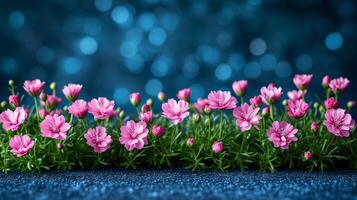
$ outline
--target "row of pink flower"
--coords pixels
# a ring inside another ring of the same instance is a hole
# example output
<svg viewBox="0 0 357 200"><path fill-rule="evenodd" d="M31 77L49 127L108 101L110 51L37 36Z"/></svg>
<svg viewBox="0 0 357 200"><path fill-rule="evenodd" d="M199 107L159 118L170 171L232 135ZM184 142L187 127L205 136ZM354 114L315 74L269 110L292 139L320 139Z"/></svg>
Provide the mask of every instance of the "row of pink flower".
<svg viewBox="0 0 357 200"><path fill-rule="evenodd" d="M193 105L197 112L209 113L213 110L228 110L233 109L233 115L236 119L236 123L242 132L249 131L253 127L259 130L259 124L262 117L259 113L260 107L264 103L269 106L274 104L281 99L283 93L281 87L276 87L273 83L261 88L261 94L250 99L250 104L241 102L241 106L237 106L237 99L228 91L211 91L206 99L200 99ZM40 96L42 108L39 113L43 119L40 124L40 130L43 137L61 140L66 139L68 131L72 128L60 111L53 110L61 100L53 94L49 95L42 93L45 83L38 80L25 81L24 88L27 93L34 97ZM89 113L99 120L110 118L116 115L114 102L102 97L87 102L78 98L83 85L69 84L62 89L66 98L73 103L68 108L68 112L75 117L83 118ZM147 124L153 121L153 114L150 105L144 104L139 115L140 121L136 122L132 120L125 123L120 129L121 133L119 141L127 150L142 149L148 142L148 133ZM323 123L332 134L341 137L348 137L355 123L351 116L343 109L337 109L338 101L332 97L325 100L326 110ZM309 85L312 79L312 75L295 75L293 81L298 90L288 92L289 99L286 104L288 116L295 118L304 117L308 112L309 106L304 100ZM189 109L191 90L186 88L178 92L177 96L179 100L170 99L162 105L162 116L176 125L183 122L190 114ZM285 121L274 121L271 128L267 132L268 139L277 147L287 149L290 143L299 140L296 136L298 130ZM104 127L99 126L87 131L85 138L94 151L100 153L105 152L111 145L112 139ZM17 107L13 110L8 109L0 114L0 119L3 129L10 131L16 131L25 122L29 112L21 107ZM25 155L32 147L34 143L28 135L21 136L17 135L11 139L9 143L13 153L19 156ZM323 86L337 94L342 92L349 86L349 80L344 78L331 79L326 75L321 82ZM237 96L241 97L245 96L249 83L245 80L233 82L232 87ZM140 106L141 98L139 93L132 93L129 101L136 107ZM162 127L154 124L151 133L160 138L166 130ZM9 97L10 105L19 106L20 102L15 93ZM217 154L223 150L223 143L216 141L212 148ZM157 97L163 102L166 95L161 91ZM311 127L314 132L318 129L318 123L312 123ZM193 145L195 140L190 137L186 144ZM264 107L262 113L270 113L269 107Z"/></svg>

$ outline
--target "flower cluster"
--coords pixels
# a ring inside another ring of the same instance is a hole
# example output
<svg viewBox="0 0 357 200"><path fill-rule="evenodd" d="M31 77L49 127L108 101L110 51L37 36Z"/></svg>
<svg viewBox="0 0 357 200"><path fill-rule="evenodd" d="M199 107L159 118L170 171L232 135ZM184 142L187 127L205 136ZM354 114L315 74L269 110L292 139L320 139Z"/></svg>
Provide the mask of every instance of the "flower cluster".
<svg viewBox="0 0 357 200"><path fill-rule="evenodd" d="M350 82L347 78L332 78L325 76L321 82L327 96L322 102L307 102L308 88L313 79L312 74L297 74L293 79L296 90L288 91L284 97L283 89L271 83L261 88L260 92L245 101L248 90L248 80L233 81L232 91L211 91L207 97L198 98L194 103L191 98L191 89L187 88L178 91L176 97L167 99L165 92L159 92L157 97L162 109L154 108L154 99L148 99L143 104L140 92L134 92L127 97L138 112L133 115L126 115L123 109L116 106L114 101L103 97L87 100L79 98L83 86L79 84L69 84L63 87L62 92L66 103L56 94L57 88L56 82L50 84L50 92L46 92L45 83L38 79L25 81L22 87L34 101L34 107L23 105L19 94L15 92L14 80L9 81L11 95L0 106L0 158L1 156L0 169L6 171L13 169L35 171L52 169L93 168L107 165L134 168L138 165L152 167L175 166L195 169L216 168L222 170L237 168L243 170L249 167L258 167L263 170L274 170L280 167L315 169L324 169L337 164L357 169L355 122L349 112L355 105L355 101L348 101L343 108L341 96L348 87Z"/></svg>

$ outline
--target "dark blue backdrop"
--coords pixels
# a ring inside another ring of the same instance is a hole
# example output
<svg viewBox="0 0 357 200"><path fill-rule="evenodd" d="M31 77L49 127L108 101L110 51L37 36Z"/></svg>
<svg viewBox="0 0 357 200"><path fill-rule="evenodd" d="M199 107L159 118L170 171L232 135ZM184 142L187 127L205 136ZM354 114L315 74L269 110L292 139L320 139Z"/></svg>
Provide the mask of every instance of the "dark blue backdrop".
<svg viewBox="0 0 357 200"><path fill-rule="evenodd" d="M284 86L284 93L293 88L291 78L296 73L313 73L315 77L311 91L320 92L320 80L324 74L348 77L353 83L357 83L355 75L357 42L356 35L357 31L356 2L352 0L311 0L307 1L295 0L288 1L282 0L211 1L151 0L126 1L106 0L63 0L31 1L9 0L0 2L0 71L1 97L6 98L8 91L4 89L10 77L20 83L27 79L39 78L47 82L56 81L61 89L68 81L84 84L83 97L87 99L97 96L104 96L114 99L119 106L128 107L128 96L130 92L141 91L144 97L155 96L158 91L163 90L171 96L175 95L177 88L190 87L193 91L193 98L206 95L212 89L229 89L233 80L246 79L250 80L249 96L258 92L261 86L273 81L278 85ZM344 101L357 98L354 92L357 88L352 85L344 97Z"/></svg>

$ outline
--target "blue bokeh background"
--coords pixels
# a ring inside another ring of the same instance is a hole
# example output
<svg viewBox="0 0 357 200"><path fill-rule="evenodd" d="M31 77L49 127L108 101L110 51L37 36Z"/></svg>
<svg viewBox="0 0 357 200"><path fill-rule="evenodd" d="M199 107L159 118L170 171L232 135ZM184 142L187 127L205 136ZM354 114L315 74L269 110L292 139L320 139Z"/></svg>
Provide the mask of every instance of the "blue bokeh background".
<svg viewBox="0 0 357 200"><path fill-rule="evenodd" d="M1 88L0 95L5 99L9 93L6 89L8 79L12 78L20 84L27 79L39 78L47 82L56 81L60 87L69 82L81 83L85 86L82 95L86 100L99 95L114 99L117 105L124 107L129 105L128 96L130 92L140 91L144 97L155 97L158 91L164 90L169 96L174 96L177 90L188 86L193 90L192 98L196 99L201 96L206 96L211 89L229 89L233 80L246 79L250 81L248 96L258 93L261 86L272 82L284 87L284 93L294 88L291 78L296 73L314 73L314 82L309 91L321 92L320 85L322 76L329 73L332 77L341 76L348 77L352 83L343 100L355 99L356 67L357 45L357 5L355 0L290 0L242 0L211 1L151 0L123 1L111 0L63 0L31 1L9 0L0 2L0 80Z"/></svg>

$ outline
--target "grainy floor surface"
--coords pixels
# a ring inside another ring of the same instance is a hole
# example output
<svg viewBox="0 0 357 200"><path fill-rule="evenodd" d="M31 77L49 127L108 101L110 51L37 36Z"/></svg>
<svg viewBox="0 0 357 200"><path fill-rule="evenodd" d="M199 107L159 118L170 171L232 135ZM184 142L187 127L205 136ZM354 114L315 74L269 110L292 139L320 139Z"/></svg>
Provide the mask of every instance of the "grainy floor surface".
<svg viewBox="0 0 357 200"><path fill-rule="evenodd" d="M35 173L18 173L0 174L0 199L14 199L18 200L25 199L103 199L193 199L303 199L357 199L357 172L352 171L316 173L311 173L295 171L285 171L273 173L267 173L255 171L243 172L238 171L224 172L205 171L195 172L180 169L178 170L110 170L88 171L55 172Z"/></svg>

